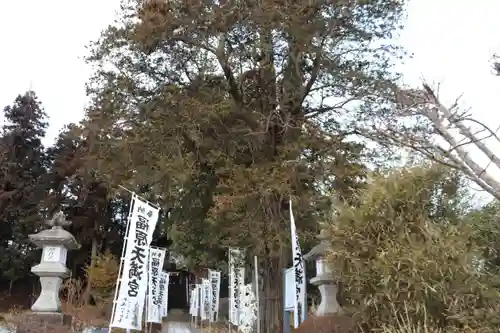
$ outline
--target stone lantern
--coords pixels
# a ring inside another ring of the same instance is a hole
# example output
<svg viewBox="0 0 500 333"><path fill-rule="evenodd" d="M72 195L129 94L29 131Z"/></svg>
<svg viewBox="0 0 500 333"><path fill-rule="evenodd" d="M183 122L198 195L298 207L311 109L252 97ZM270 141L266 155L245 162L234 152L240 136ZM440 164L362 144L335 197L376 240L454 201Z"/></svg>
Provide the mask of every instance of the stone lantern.
<svg viewBox="0 0 500 333"><path fill-rule="evenodd" d="M319 244L312 248L310 252L304 255L304 259L308 261L315 260L316 262L316 277L310 279L311 284L318 286L321 296L321 301L316 312L316 316L325 316L334 314L338 314L341 310L341 308L337 301L337 293L338 291L335 277L333 271L326 265L325 256L328 250L330 243L326 234L326 231L322 229L320 233L317 237Z"/></svg>
<svg viewBox="0 0 500 333"><path fill-rule="evenodd" d="M69 277L70 272L66 265L67 254L68 250L80 249L80 246L72 234L62 228L71 224L68 220L67 222L63 213L59 212L54 215L52 219L45 222L50 228L35 234L28 235L31 242L42 249L42 255L41 262L37 265L32 267L31 271L40 277L41 291L40 295L31 308L34 313L47 317L52 317L51 321L62 321L61 306L59 297L59 293L63 279Z"/></svg>

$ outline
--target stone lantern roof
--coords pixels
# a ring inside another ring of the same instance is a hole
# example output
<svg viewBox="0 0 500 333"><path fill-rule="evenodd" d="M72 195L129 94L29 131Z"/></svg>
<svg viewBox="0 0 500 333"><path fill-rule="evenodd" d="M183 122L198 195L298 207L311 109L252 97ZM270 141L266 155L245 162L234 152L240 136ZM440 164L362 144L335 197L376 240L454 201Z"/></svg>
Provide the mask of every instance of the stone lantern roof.
<svg viewBox="0 0 500 333"><path fill-rule="evenodd" d="M78 250L81 246L76 240L72 234L58 226L55 226L50 229L44 230L36 234L29 235L29 238L33 244L34 244L38 247L48 246L55 245L61 245L65 246L69 250Z"/></svg>
<svg viewBox="0 0 500 333"><path fill-rule="evenodd" d="M39 247L55 245L61 245L65 246L68 250L75 250L80 248L81 246L76 240L74 236L70 233L63 229L63 227L71 225L71 222L66 220L64 214L61 212L57 212L51 220L46 220L45 224L51 227L51 229L47 229L40 232L36 234L32 234L28 236L32 243Z"/></svg>
<svg viewBox="0 0 500 333"><path fill-rule="evenodd" d="M323 229L319 232L321 233L315 237L320 241L316 246L315 246L306 254L303 256L305 261L310 261L318 259L325 256L326 253L330 244L329 245L328 236L325 230Z"/></svg>

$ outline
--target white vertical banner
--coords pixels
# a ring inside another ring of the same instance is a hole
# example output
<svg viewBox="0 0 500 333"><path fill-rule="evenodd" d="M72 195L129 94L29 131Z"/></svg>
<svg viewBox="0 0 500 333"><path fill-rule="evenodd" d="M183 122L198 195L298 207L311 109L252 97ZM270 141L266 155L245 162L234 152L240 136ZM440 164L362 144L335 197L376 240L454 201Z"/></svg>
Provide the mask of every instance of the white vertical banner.
<svg viewBox="0 0 500 333"><path fill-rule="evenodd" d="M204 299L205 295L204 290L204 285L203 280L205 279L202 279L202 283L199 286L199 293L198 297L199 301L199 310L198 312L201 320L204 320L205 318Z"/></svg>
<svg viewBox="0 0 500 333"><path fill-rule="evenodd" d="M196 306L195 302L196 296L196 289L192 289L194 290L191 290L190 303L190 309L189 314L192 316L196 316Z"/></svg>
<svg viewBox="0 0 500 333"><path fill-rule="evenodd" d="M217 271L209 270L208 274L211 287L211 310L210 312L211 316L210 320L211 322L215 322L218 320L219 306L220 289L221 277L221 272Z"/></svg>
<svg viewBox="0 0 500 333"><path fill-rule="evenodd" d="M194 301L194 290L195 286L194 284L190 284L189 286L189 290L190 292L188 300L189 300L189 314L192 315L193 315Z"/></svg>
<svg viewBox="0 0 500 333"><path fill-rule="evenodd" d="M242 312L241 301L242 296L241 294L242 288L244 284L244 276L245 272L244 263L244 254L242 250L237 248L229 248L229 317L229 321L235 325L239 325L240 319L239 319Z"/></svg>
<svg viewBox="0 0 500 333"><path fill-rule="evenodd" d="M192 298L191 302L192 306L192 311L190 311L190 314L195 317L198 316L198 312L199 302L198 303L199 297L199 291L198 284L195 284L193 289L192 292Z"/></svg>
<svg viewBox="0 0 500 333"><path fill-rule="evenodd" d="M201 285L202 287L201 292L202 290L201 296L202 294L201 300L202 298L201 309L201 319L204 320L208 320L210 319L211 307L211 285L209 280L207 279L202 279L202 283Z"/></svg>
<svg viewBox="0 0 500 333"><path fill-rule="evenodd" d="M195 288L195 316L200 316L200 311L201 307L200 303L201 295L201 285L199 284L197 284Z"/></svg>
<svg viewBox="0 0 500 333"><path fill-rule="evenodd" d="M149 287L147 301L147 318L146 322L155 323L161 323L162 319L161 306L162 304L159 299L160 287L160 279L161 275L166 252L166 250L162 248L150 248L149 265L148 271L149 281Z"/></svg>
<svg viewBox="0 0 500 333"><path fill-rule="evenodd" d="M148 266L149 248L157 222L159 213L159 209L140 199L135 194L131 201L132 209L129 222L129 230L126 241L124 255L122 259L123 267L119 279L119 288L114 303L114 310L112 314L110 327L114 327L126 329L141 330L145 300L148 282Z"/></svg>
<svg viewBox="0 0 500 333"><path fill-rule="evenodd" d="M239 331L243 333L251 333L255 327L257 316L257 306L255 293L254 293L252 284L249 284L242 286L242 299L241 303L242 309L242 313L240 317Z"/></svg>
<svg viewBox="0 0 500 333"><path fill-rule="evenodd" d="M291 234L292 246L293 264L295 276L295 292L294 321L294 327L297 328L305 319L305 315L307 310L306 289L306 274L304 265L304 261L296 230L295 220L292 209L292 202L290 199L289 204L290 214Z"/></svg>
<svg viewBox="0 0 500 333"><path fill-rule="evenodd" d="M167 316L168 310L168 289L169 277L169 273L162 271L160 274L159 285L158 302L160 305L160 314L162 318Z"/></svg>

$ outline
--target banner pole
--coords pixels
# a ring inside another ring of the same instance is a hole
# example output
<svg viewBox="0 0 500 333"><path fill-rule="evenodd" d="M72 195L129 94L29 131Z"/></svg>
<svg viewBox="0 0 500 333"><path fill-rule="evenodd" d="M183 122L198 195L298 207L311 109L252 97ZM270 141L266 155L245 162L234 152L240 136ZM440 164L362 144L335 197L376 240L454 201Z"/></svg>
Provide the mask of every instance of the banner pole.
<svg viewBox="0 0 500 333"><path fill-rule="evenodd" d="M213 299L212 276L210 268L208 271L208 277L207 275L208 282L209 302L208 302L209 310L208 327L210 333L211 331L211 326L213 318Z"/></svg>
<svg viewBox="0 0 500 333"><path fill-rule="evenodd" d="M201 286L200 299L201 299L200 306L200 330L202 330L203 326L203 317L205 314L205 286L203 278L201 281Z"/></svg>
<svg viewBox="0 0 500 333"><path fill-rule="evenodd" d="M130 204L129 211L127 219L127 223L123 246L121 255L119 268L118 273L117 282L115 288L114 298L113 299L112 312L108 329L108 332L111 333L112 329L112 323L113 323L116 310L116 303L118 294L119 286L121 282L121 276L123 267L125 251L127 246L131 220L131 217L133 212L133 208L135 201L136 195L132 191L132 196Z"/></svg>
<svg viewBox="0 0 500 333"><path fill-rule="evenodd" d="M234 295L233 276L233 265L234 265L231 251L231 247L229 247L228 250L228 265L229 263L228 271L229 283L228 287L229 291L229 309L228 316L229 314L228 323L228 332L231 333L232 329L231 325L234 314L233 309Z"/></svg>
<svg viewBox="0 0 500 333"><path fill-rule="evenodd" d="M256 328L257 333L260 333L260 311L259 290L259 283L258 264L258 260L257 256L254 256L254 266L255 286L256 307L256 315L257 319Z"/></svg>
<svg viewBox="0 0 500 333"><path fill-rule="evenodd" d="M145 305L145 319L146 317L145 324L146 332L151 332L151 323L149 323L150 298L151 288L150 283L149 283L151 278L150 274L151 262L151 246L149 246L148 257L146 269L148 276L148 282ZM148 328L148 323L150 324L149 327L149 331Z"/></svg>

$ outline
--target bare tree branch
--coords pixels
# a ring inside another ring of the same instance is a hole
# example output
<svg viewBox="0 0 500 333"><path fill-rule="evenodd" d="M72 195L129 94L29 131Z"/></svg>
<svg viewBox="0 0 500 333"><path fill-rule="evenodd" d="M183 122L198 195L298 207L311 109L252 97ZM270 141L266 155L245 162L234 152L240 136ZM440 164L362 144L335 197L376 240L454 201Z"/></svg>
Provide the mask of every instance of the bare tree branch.
<svg viewBox="0 0 500 333"><path fill-rule="evenodd" d="M430 159L462 171L481 188L500 200L500 183L487 172L487 168L492 164L500 169L500 157L487 146L484 140L491 137L500 142L499 138L494 131L480 121L473 119L464 112L453 111L458 108L458 98L450 109L443 105L434 91L428 84L424 83L422 90L405 91L399 100L403 107L399 113L400 117L422 116L430 122L432 130L428 130L430 136L418 138L403 134L396 134L384 133L377 140L388 140L399 146L407 147L422 154ZM490 160L485 168L481 167L470 154L467 147L471 145L477 147ZM465 123L467 121L480 125L483 130L475 132ZM437 144L435 135L444 140L450 148L445 148ZM392 133L396 133L397 125L392 129ZM490 135L480 136L485 131Z"/></svg>

